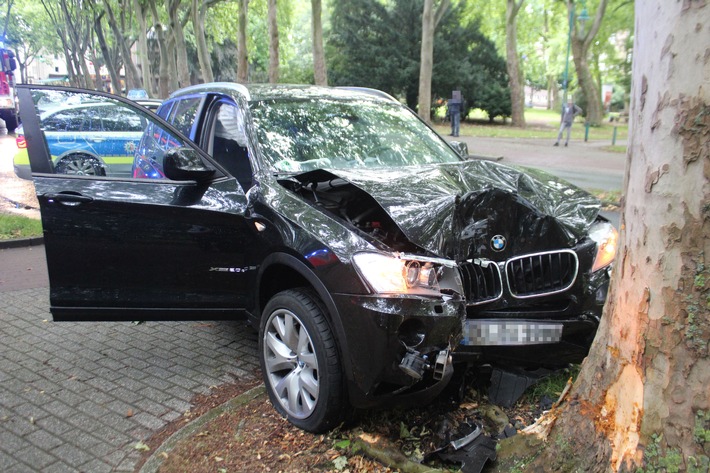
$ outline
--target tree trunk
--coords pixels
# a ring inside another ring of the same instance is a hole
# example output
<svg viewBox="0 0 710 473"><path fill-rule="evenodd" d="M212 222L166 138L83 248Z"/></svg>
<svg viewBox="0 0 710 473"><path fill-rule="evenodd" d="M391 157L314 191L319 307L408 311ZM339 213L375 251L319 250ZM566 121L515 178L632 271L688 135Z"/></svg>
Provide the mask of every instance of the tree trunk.
<svg viewBox="0 0 710 473"><path fill-rule="evenodd" d="M421 42L420 65L418 102L418 116L427 123L431 123L431 83L433 67L433 51L434 29L433 0L424 0L422 19L422 37Z"/></svg>
<svg viewBox="0 0 710 473"><path fill-rule="evenodd" d="M247 42L247 24L248 6L249 0L239 0L238 29L238 43L237 41L238 57L237 81L243 83L248 82L248 65Z"/></svg>
<svg viewBox="0 0 710 473"><path fill-rule="evenodd" d="M128 90L132 88L142 88L141 79L132 57L129 45L123 33L119 27L111 7L108 1L104 0L104 4L106 11L108 14L108 22L114 35L115 41L119 44L124 65L125 70L126 88Z"/></svg>
<svg viewBox="0 0 710 473"><path fill-rule="evenodd" d="M431 123L431 83L433 71L433 57L434 35L437 25L450 6L450 0L442 0L434 11L434 0L424 0L422 19L422 36L420 60L420 69L418 99L418 116L428 123Z"/></svg>
<svg viewBox="0 0 710 473"><path fill-rule="evenodd" d="M204 27L206 8L204 1L200 0L192 0L192 6L193 28L194 29L198 59L200 66L202 77L204 82L213 82L214 80L209 52L206 41Z"/></svg>
<svg viewBox="0 0 710 473"><path fill-rule="evenodd" d="M187 52L183 28L179 16L182 0L166 0L166 6L170 23L171 36L174 42L177 65L177 78L179 87L186 87L191 85L189 64L187 56Z"/></svg>
<svg viewBox="0 0 710 473"><path fill-rule="evenodd" d="M646 471L708 471L709 458L710 405L708 343L710 332L708 305L710 298L710 131L710 70L707 66L710 8L703 2L669 2L665 0L649 0L635 3L636 17L629 153L625 183L626 187L621 224L621 248L613 274L610 294L599 331L567 404L552 431L550 445L529 469L543 472L543 465L563 471L635 471L645 463Z"/></svg>
<svg viewBox="0 0 710 473"><path fill-rule="evenodd" d="M103 12L96 17L94 22L95 26L94 28L102 54L106 60L106 65L109 72L111 83L112 93L120 93L121 88L120 77L116 69L114 61L109 49L103 32L102 20L104 12Z"/></svg>
<svg viewBox="0 0 710 473"><path fill-rule="evenodd" d="M149 3L150 8L153 19L153 28L155 32L159 48L160 61L159 64L159 76L158 80L159 88L159 98L167 98L170 92L169 65L170 61L168 49L163 26L160 22L159 14L154 0L150 0Z"/></svg>
<svg viewBox="0 0 710 473"><path fill-rule="evenodd" d="M278 11L277 0L268 0L268 22L269 44L269 61L268 74L270 83L278 83L279 79L279 34L277 16Z"/></svg>
<svg viewBox="0 0 710 473"><path fill-rule="evenodd" d="M525 0L506 0L506 57L507 68L511 98L511 117L512 125L518 127L525 127L523 73L520 67L520 62L517 47L517 14Z"/></svg>
<svg viewBox="0 0 710 473"><path fill-rule="evenodd" d="M313 51L314 73L315 84L318 85L327 86L328 82L327 77L327 70L326 66L323 42L323 36L321 14L321 0L311 0L312 10L312 31Z"/></svg>
<svg viewBox="0 0 710 473"><path fill-rule="evenodd" d="M586 121L593 125L600 125L603 118L601 99L601 94L591 74L588 62L588 57L590 48L599 29L604 16L607 3L607 0L600 0L592 26L586 32L578 26L579 20L572 18L573 29L571 39L571 45L574 61L575 68L579 84L585 94L587 101L587 107L585 111ZM574 12L574 5L572 0L567 0L568 12L570 16L574 14L579 14L579 11Z"/></svg>
<svg viewBox="0 0 710 473"><path fill-rule="evenodd" d="M140 60L141 72L143 87L151 97L155 97L156 93L153 81L153 77L150 60L148 44L148 30L146 18L147 13L145 8L142 4L140 0L134 0L134 8L136 16L138 20L139 27L139 31L137 39L138 43L138 56Z"/></svg>

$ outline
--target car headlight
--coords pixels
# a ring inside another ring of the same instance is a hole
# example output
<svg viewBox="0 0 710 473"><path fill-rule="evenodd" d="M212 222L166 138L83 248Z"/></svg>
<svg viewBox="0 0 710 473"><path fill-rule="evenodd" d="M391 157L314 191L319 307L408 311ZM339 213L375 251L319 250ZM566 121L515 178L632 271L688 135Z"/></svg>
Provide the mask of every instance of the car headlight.
<svg viewBox="0 0 710 473"><path fill-rule="evenodd" d="M463 293L460 276L455 262L449 260L434 258L429 258L403 254L387 254L368 252L354 254L353 259L354 265L373 290L379 293L400 294L410 294L436 296L447 293Z"/></svg>
<svg viewBox="0 0 710 473"><path fill-rule="evenodd" d="M596 222L590 229L589 236L597 245L596 255L592 270L594 272L611 264L614 260L616 255L618 244L618 231L609 222Z"/></svg>

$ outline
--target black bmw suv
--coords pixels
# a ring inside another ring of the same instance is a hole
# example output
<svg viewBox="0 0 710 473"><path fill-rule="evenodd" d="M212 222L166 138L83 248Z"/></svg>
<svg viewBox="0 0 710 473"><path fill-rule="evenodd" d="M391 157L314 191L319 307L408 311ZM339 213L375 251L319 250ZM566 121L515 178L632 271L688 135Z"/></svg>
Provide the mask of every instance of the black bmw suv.
<svg viewBox="0 0 710 473"><path fill-rule="evenodd" d="M152 320L248 318L259 332L259 354L266 386L275 408L295 425L314 432L336 426L348 406L369 407L391 402L423 402L438 394L451 378L456 362L511 364L524 367L553 367L583 359L593 338L605 299L616 242L616 230L599 214L600 202L583 191L540 171L525 171L478 159L468 159L463 145L449 145L412 112L382 92L367 89L213 83L190 87L173 93L154 114L122 98L85 90L53 88L70 101L110 102L137 114L145 129L135 149L132 177L56 174L32 98L47 88L23 85L18 91L30 160L41 209L50 278L50 306L55 320Z"/></svg>

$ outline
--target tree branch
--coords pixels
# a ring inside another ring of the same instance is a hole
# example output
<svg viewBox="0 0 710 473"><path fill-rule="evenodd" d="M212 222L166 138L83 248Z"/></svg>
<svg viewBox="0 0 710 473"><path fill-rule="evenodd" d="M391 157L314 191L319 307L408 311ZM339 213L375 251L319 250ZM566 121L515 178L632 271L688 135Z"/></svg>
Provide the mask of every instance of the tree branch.
<svg viewBox="0 0 710 473"><path fill-rule="evenodd" d="M438 6L434 15L434 28L435 30L444 15L447 11L451 4L450 0L442 0Z"/></svg>

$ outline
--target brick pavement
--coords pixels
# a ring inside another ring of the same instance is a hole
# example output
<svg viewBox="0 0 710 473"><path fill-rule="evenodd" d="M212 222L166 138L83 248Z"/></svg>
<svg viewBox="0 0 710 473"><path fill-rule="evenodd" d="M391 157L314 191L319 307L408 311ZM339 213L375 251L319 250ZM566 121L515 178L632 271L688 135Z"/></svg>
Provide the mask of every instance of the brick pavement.
<svg viewBox="0 0 710 473"><path fill-rule="evenodd" d="M20 289L0 284L0 472L130 472L141 455L133 446L178 417L191 407L190 401L197 393L206 393L210 387L230 382L254 378L258 366L256 333L244 322L151 322L143 324L121 323L53 323L48 310L48 289L46 285L46 267L37 266L22 285L34 287ZM6 264L28 248L0 251L0 280L5 279L13 270L26 271L21 264L17 269ZM32 257L43 253L43 247L33 249ZM126 417L130 409L134 415Z"/></svg>

